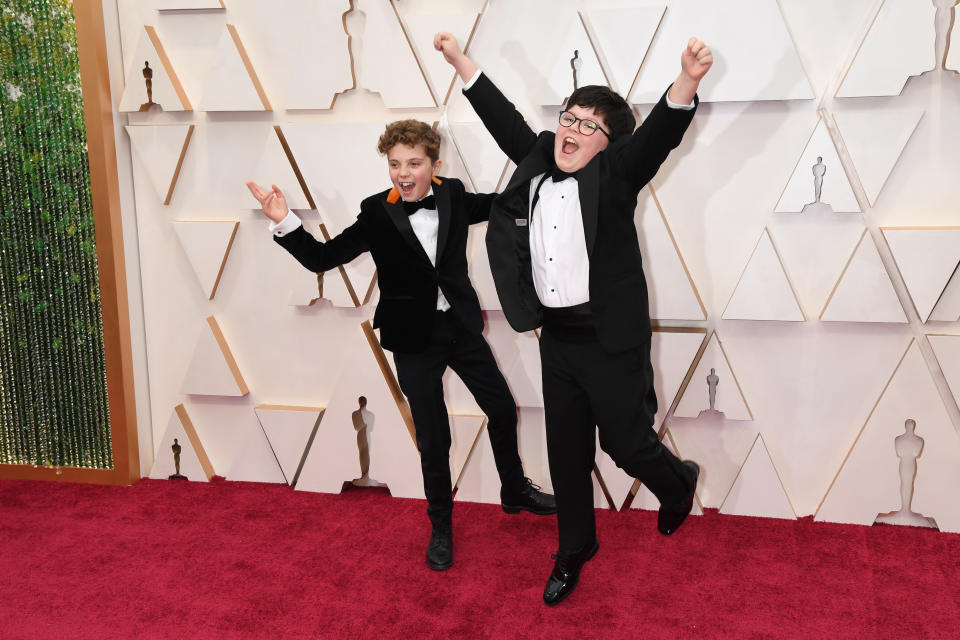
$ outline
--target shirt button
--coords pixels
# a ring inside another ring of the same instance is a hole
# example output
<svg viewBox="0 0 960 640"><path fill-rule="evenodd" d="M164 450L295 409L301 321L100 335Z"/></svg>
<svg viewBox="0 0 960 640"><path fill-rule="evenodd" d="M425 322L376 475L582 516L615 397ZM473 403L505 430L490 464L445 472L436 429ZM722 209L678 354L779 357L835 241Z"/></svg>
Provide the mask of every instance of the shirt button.
<svg viewBox="0 0 960 640"><path fill-rule="evenodd" d="M553 229L556 230L557 228L557 226L553 226Z"/></svg>
<svg viewBox="0 0 960 640"><path fill-rule="evenodd" d="M549 258L549 261L553 261L553 258Z"/></svg>
<svg viewBox="0 0 960 640"><path fill-rule="evenodd" d="M555 292L555 289L551 288L551 292Z"/></svg>

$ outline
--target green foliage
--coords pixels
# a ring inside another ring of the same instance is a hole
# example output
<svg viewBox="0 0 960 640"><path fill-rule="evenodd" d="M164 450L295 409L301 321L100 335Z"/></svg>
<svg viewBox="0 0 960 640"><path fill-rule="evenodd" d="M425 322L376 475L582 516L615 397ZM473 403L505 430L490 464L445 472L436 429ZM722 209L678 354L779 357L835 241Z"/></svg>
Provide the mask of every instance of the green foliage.
<svg viewBox="0 0 960 640"><path fill-rule="evenodd" d="M86 138L73 9L70 0L3 0L0 21L0 268L0 463L110 468L113 463L109 425L102 326Z"/></svg>

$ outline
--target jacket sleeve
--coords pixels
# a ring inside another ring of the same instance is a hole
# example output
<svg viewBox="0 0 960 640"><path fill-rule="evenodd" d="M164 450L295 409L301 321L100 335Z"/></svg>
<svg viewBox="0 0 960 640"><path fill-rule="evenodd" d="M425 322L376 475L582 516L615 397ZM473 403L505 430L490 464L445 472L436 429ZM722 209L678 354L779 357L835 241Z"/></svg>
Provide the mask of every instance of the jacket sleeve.
<svg viewBox="0 0 960 640"><path fill-rule="evenodd" d="M463 196L464 200L464 208L470 224L475 224L489 220L491 206L494 198L499 194L495 193L477 193L464 192Z"/></svg>
<svg viewBox="0 0 960 640"><path fill-rule="evenodd" d="M638 129L629 137L625 137L614 142L611 149L612 169L627 180L633 189L638 191L652 179L671 151L679 145L694 115L696 108L687 110L671 108L665 103L668 89ZM699 104L699 99L695 96L695 105Z"/></svg>
<svg viewBox="0 0 960 640"><path fill-rule="evenodd" d="M283 237L274 236L274 240L288 251L302 265L309 270L318 273L332 269L350 261L369 250L369 244L364 223L359 217L356 222L327 242L317 240L301 226Z"/></svg>
<svg viewBox="0 0 960 640"><path fill-rule="evenodd" d="M537 136L514 106L487 77L485 73L481 73L476 82L468 89L463 92L488 131L493 137L501 149L514 163L519 164L530 152L536 142Z"/></svg>

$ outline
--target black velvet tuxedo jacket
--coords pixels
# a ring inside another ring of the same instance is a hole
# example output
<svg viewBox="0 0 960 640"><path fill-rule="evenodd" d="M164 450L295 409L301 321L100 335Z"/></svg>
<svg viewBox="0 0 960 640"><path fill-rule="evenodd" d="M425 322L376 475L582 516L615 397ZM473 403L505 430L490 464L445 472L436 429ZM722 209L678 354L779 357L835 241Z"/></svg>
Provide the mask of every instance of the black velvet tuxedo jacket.
<svg viewBox="0 0 960 640"><path fill-rule="evenodd" d="M618 352L641 345L651 340L648 295L634 218L638 193L655 174L671 150L678 146L696 110L673 109L666 105L665 94L633 135L619 137L576 173L589 263L590 304L600 344L608 352ZM527 331L542 325L543 309L534 286L530 258L528 217L531 179L552 167L555 132L534 133L514 106L483 73L465 94L491 135L517 167L504 191L493 202L486 238L491 269L504 313L514 330Z"/></svg>
<svg viewBox="0 0 960 640"><path fill-rule="evenodd" d="M451 306L451 310L469 331L478 334L483 331L483 319L477 295L468 278L466 246L469 225L487 220L494 194L469 194L459 180L450 178L434 178L432 187L436 200L439 219L436 264L434 268L415 234L395 188L363 199L356 222L326 243L319 241L301 227L275 240L308 269L320 273L348 262L369 250L376 265L380 295L372 326L380 329L381 344L385 349L402 353L418 353L426 348L433 328L439 288Z"/></svg>

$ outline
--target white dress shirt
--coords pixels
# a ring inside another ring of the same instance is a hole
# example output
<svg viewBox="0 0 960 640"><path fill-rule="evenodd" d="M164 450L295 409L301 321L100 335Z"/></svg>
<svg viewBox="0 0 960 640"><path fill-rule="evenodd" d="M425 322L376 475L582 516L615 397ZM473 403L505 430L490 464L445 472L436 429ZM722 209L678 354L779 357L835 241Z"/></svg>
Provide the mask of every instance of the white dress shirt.
<svg viewBox="0 0 960 640"><path fill-rule="evenodd" d="M433 266L436 266L436 257L439 223L439 215L437 210L422 208L408 218L415 234ZM290 210L286 217L278 223L271 222L268 229L278 237L282 237L300 227L302 223L299 218ZM437 310L445 311L452 307L438 287ZM424 197L425 198L433 194L432 187Z"/></svg>

